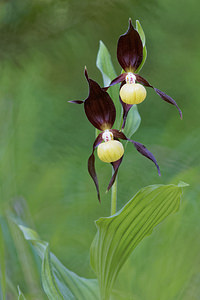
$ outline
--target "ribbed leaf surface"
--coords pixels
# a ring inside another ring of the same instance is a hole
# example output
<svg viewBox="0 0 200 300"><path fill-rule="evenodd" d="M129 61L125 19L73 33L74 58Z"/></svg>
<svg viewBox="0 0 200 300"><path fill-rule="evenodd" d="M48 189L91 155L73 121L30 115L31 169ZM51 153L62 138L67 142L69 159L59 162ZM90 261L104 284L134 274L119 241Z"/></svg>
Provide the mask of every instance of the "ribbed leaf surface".
<svg viewBox="0 0 200 300"><path fill-rule="evenodd" d="M182 187L187 184L181 183L178 185L154 185L146 187L140 190L118 213L113 216L105 218L101 218L96 221L97 233L91 247L91 264L98 277L102 299L109 299L110 293L118 273L129 256L136 246L141 242L143 238L151 234L152 230L169 215L177 211L180 203L180 198L182 194Z"/></svg>
<svg viewBox="0 0 200 300"><path fill-rule="evenodd" d="M54 254L50 253L48 243L40 240L36 232L26 227L19 225L19 227L22 231L25 238L31 242L35 249L37 253L42 259L42 283L44 290L50 300L54 299L61 300L59 299L74 300L100 300L98 283L96 279L88 279L81 277L69 270L56 258Z"/></svg>

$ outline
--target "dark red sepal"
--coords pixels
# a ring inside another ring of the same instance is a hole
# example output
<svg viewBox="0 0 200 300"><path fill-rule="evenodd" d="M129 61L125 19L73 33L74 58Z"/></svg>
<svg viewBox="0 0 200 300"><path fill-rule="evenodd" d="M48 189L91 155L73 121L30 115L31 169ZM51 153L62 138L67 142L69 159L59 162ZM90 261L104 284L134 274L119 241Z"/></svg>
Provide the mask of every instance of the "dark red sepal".
<svg viewBox="0 0 200 300"><path fill-rule="evenodd" d="M112 132L114 137L118 139L128 140L128 139L123 132L116 129L111 129L110 132Z"/></svg>
<svg viewBox="0 0 200 300"><path fill-rule="evenodd" d="M119 95L119 99L123 109L123 123L121 129L123 130L125 126L127 117L128 115L129 110L130 110L133 105L129 104L127 104L121 100L121 98ZM121 87L127 82L123 81L120 87L121 90Z"/></svg>
<svg viewBox="0 0 200 300"><path fill-rule="evenodd" d="M139 83L143 84L145 86L153 88L153 86L145 79L139 75L134 73L134 74L136 77L136 81Z"/></svg>
<svg viewBox="0 0 200 300"><path fill-rule="evenodd" d="M156 88L154 88L154 89L159 96L165 101L173 105L178 109L181 120L182 118L182 112L180 108L178 106L174 99L169 96L163 92Z"/></svg>
<svg viewBox="0 0 200 300"><path fill-rule="evenodd" d="M83 104L85 102L81 100L71 100L73 101L68 101L69 103L78 104Z"/></svg>
<svg viewBox="0 0 200 300"><path fill-rule="evenodd" d="M130 139L126 137L124 133L115 129L113 129L111 130L115 138L124 139L122 140L127 140L132 143L133 143L135 147L138 152L152 161L153 161L157 168L159 176L161 175L160 170L160 169L156 160L153 154L142 144Z"/></svg>
<svg viewBox="0 0 200 300"><path fill-rule="evenodd" d="M114 171L114 172L108 186L107 190L108 192L114 183L115 182L119 167L123 159L123 155L119 160L116 161L111 163L113 167Z"/></svg>
<svg viewBox="0 0 200 300"><path fill-rule="evenodd" d="M106 92L108 88L116 84L123 82L125 80L127 73L123 73L119 75L119 76L112 80L108 87L105 87L103 88Z"/></svg>
<svg viewBox="0 0 200 300"><path fill-rule="evenodd" d="M102 133L100 133L96 139L93 145L93 150L91 155L88 160L88 171L94 182L96 187L98 199L101 204L101 202L99 188L98 180L97 177L95 167L95 160L94 151L103 140L102 137Z"/></svg>
<svg viewBox="0 0 200 300"><path fill-rule="evenodd" d="M152 161L153 161L157 168L159 176L161 176L160 169L158 164L153 154L142 144L129 139L126 139L129 141L134 144L135 147L138 152Z"/></svg>
<svg viewBox="0 0 200 300"><path fill-rule="evenodd" d="M139 75L138 74L134 74L136 77L137 82L143 84L145 86L153 88L158 95L165 101L173 105L178 109L179 113L179 114L182 120L182 112L180 108L178 106L174 99L169 96L163 92L158 89L153 87L148 81Z"/></svg>
<svg viewBox="0 0 200 300"><path fill-rule="evenodd" d="M139 34L134 28L132 24L131 19L129 19L129 27L127 32L123 35L121 35L118 41L117 51L117 55L118 61L121 66L126 72L130 71L134 72L140 65L142 61L143 57L143 46Z"/></svg>
<svg viewBox="0 0 200 300"><path fill-rule="evenodd" d="M87 70L85 70L85 75L89 85L89 95L87 99L85 100L84 105L86 115L88 119L92 124L95 127L100 130L111 129L115 121L116 116L116 112L114 104L108 93L101 88L97 83L88 77Z"/></svg>

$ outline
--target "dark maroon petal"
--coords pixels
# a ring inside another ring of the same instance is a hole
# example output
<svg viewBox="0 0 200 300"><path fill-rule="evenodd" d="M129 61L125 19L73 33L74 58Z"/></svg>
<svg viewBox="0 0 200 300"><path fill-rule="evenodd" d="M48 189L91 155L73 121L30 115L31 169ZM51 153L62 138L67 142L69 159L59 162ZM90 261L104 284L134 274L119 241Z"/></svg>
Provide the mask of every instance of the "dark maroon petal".
<svg viewBox="0 0 200 300"><path fill-rule="evenodd" d="M132 143L133 143L138 152L152 161L153 161L157 168L159 176L161 175L160 170L160 169L154 156L143 144L139 143L127 138L124 133L118 130L114 129L111 130L111 131L116 139L117 138L130 141Z"/></svg>
<svg viewBox="0 0 200 300"><path fill-rule="evenodd" d="M123 159L123 155L119 160L116 161L111 163L113 167L114 171L114 172L111 179L107 189L108 192L114 183L118 172L118 170L120 165Z"/></svg>
<svg viewBox="0 0 200 300"><path fill-rule="evenodd" d="M67 101L70 103L79 104L83 104L85 102L81 100L74 100L72 101Z"/></svg>
<svg viewBox="0 0 200 300"><path fill-rule="evenodd" d="M126 139L129 141L133 143L138 152L142 154L142 155L146 157L152 161L153 161L157 168L159 176L161 175L160 170L160 169L154 156L143 144L139 143L129 139Z"/></svg>
<svg viewBox="0 0 200 300"><path fill-rule="evenodd" d="M95 167L95 160L94 151L97 146L101 143L103 139L102 138L102 133L100 133L96 139L93 145L93 150L91 155L88 160L88 171L94 182L96 187L98 199L100 203L101 202L100 197L99 186L97 177Z"/></svg>
<svg viewBox="0 0 200 300"><path fill-rule="evenodd" d="M119 76L112 80L108 87L105 87L103 88L105 91L110 87L116 84L120 83L125 80L127 73L124 73L120 75Z"/></svg>
<svg viewBox="0 0 200 300"><path fill-rule="evenodd" d="M132 105L127 104L121 100L121 98L119 95L119 99L122 106L123 112L123 123L121 129L124 129L126 122L127 116L129 111L132 106ZM113 80L108 87L106 87L102 88L106 91L109 87L115 84L122 82L120 86L120 88L126 83L125 78L127 74L128 73L124 73L120 75Z"/></svg>
<svg viewBox="0 0 200 300"><path fill-rule="evenodd" d="M115 129L111 129L110 131L112 132L114 137L119 139L128 140L128 139L123 132L120 131Z"/></svg>
<svg viewBox="0 0 200 300"><path fill-rule="evenodd" d="M145 86L153 88L152 84L151 86L150 83L148 81L139 75L138 74L134 74L136 77L136 81L139 83L143 84Z"/></svg>
<svg viewBox="0 0 200 300"><path fill-rule="evenodd" d="M95 158L94 153L92 153L88 160L88 171L94 182L96 187L98 199L100 203L101 202L100 198L100 194L99 189L98 181L95 169Z"/></svg>
<svg viewBox="0 0 200 300"><path fill-rule="evenodd" d="M89 78L86 66L85 67L84 72L85 76L89 83Z"/></svg>
<svg viewBox="0 0 200 300"><path fill-rule="evenodd" d="M94 151L103 140L102 135L104 133L100 133L95 140L94 144L93 145L93 153Z"/></svg>
<svg viewBox="0 0 200 300"><path fill-rule="evenodd" d="M182 112L180 108L178 106L174 99L169 96L163 92L158 89L153 87L148 81L139 75L138 74L134 74L136 77L137 82L138 82L144 85L145 86L153 88L158 95L165 101L173 105L178 109L181 119L182 119Z"/></svg>
<svg viewBox="0 0 200 300"><path fill-rule="evenodd" d="M95 127L100 130L111 129L115 121L116 116L116 112L114 104L108 93L101 88L96 82L89 78L88 77L87 71L85 69L85 75L87 80L89 84L89 95L87 99L85 100L84 105L86 115L88 119L92 124Z"/></svg>
<svg viewBox="0 0 200 300"><path fill-rule="evenodd" d="M121 66L126 72L130 71L134 72L140 65L142 61L143 57L143 47L142 42L138 33L134 28L132 24L131 19L129 19L129 27L127 32L123 35L121 35L118 41L117 51L117 55L118 61Z"/></svg>
<svg viewBox="0 0 200 300"><path fill-rule="evenodd" d="M127 104L121 100L121 98L119 95L119 99L123 109L123 123L121 129L124 129L126 122L126 121L128 114L129 111L133 105L129 104ZM125 81L121 83L120 90L121 88L126 82Z"/></svg>
<svg viewBox="0 0 200 300"><path fill-rule="evenodd" d="M182 112L180 108L178 106L174 99L169 96L163 92L156 88L154 88L154 89L159 96L165 101L175 106L176 106L177 110L178 108L179 114L182 120Z"/></svg>
<svg viewBox="0 0 200 300"><path fill-rule="evenodd" d="M131 109L132 105L124 103L123 100L122 102L120 97L120 102L122 103L123 109L123 123L121 129L123 130L126 124L126 120L128 115L129 110Z"/></svg>

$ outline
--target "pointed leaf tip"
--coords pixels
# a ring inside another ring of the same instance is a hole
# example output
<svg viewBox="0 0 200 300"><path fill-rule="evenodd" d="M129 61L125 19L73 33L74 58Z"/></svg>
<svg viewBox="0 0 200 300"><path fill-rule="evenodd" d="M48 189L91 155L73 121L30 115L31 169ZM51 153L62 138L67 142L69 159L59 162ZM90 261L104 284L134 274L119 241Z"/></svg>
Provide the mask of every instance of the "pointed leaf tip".
<svg viewBox="0 0 200 300"><path fill-rule="evenodd" d="M139 34L142 41L143 47L145 46L146 39L145 38L145 34L143 29L139 21L140 20L136 20L136 29Z"/></svg>
<svg viewBox="0 0 200 300"><path fill-rule="evenodd" d="M181 180L178 184L178 187L187 187L191 185L182 181Z"/></svg>

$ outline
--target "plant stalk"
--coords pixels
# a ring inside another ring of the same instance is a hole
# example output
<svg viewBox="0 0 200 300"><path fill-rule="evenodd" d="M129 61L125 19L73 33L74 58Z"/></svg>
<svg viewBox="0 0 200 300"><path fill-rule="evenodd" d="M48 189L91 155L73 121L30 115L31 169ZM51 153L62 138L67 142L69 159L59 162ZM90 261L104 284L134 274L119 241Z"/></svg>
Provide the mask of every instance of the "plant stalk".
<svg viewBox="0 0 200 300"><path fill-rule="evenodd" d="M116 179L111 189L111 215L114 215L117 211L117 176ZM114 174L114 169L113 172Z"/></svg>

